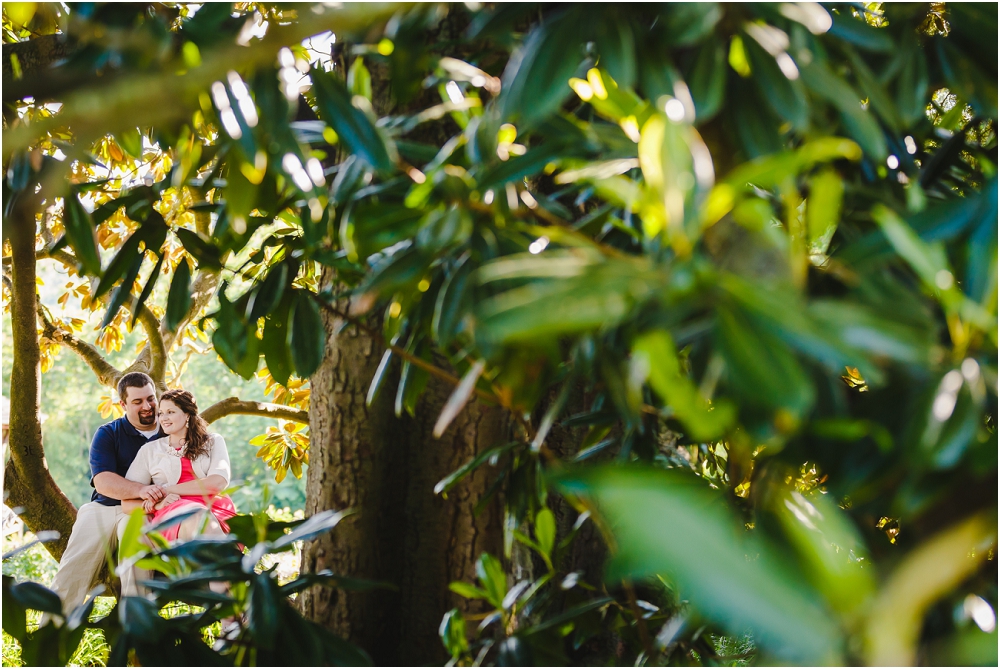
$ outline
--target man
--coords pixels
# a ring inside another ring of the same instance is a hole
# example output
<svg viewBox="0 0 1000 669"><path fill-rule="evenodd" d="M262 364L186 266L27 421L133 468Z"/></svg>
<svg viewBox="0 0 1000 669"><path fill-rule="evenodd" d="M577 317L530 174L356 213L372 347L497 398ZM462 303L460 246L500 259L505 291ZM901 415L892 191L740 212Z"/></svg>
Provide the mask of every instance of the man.
<svg viewBox="0 0 1000 669"><path fill-rule="evenodd" d="M95 432L89 455L94 490L91 502L80 507L66 550L63 555L52 588L62 599L65 611L69 612L81 604L98 577L109 550L114 555L129 518L122 510L121 500L132 499L158 501L164 497L164 489L155 485L143 485L124 478L139 450L147 441L164 436L157 421L157 401L154 383L147 374L132 371L121 378L116 388L126 415L102 426ZM149 577L146 571L133 568L120 575L123 592L136 592L136 582Z"/></svg>

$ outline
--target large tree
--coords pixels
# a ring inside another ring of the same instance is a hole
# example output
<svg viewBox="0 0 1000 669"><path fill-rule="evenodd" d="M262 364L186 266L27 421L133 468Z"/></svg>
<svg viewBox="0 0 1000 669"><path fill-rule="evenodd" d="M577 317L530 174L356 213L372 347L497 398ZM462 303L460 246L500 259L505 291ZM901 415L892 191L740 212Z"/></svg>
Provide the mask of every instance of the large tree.
<svg viewBox="0 0 1000 669"><path fill-rule="evenodd" d="M995 609L996 375L996 16L968 5L704 5L587 7L544 5L254 8L268 32L257 38L249 6L205 5L192 17L173 18L162 10L70 16L65 33L82 55L14 87L7 100L60 101L59 113L28 123L5 112L5 206L51 197L67 202L66 242L85 273L101 277L97 293L126 276L127 261L95 262L91 217L59 178L82 153L49 159L51 133L69 127L78 153L109 134L124 146L139 128L174 158L169 184L201 193L193 211L211 213L211 228L193 231L153 215L157 184L119 194L153 256L175 236L198 264L249 280L244 289L222 280L206 323L219 356L236 372L254 373L262 357L279 384L294 373L311 379L309 511L350 506L359 513L332 536L306 545L303 566L389 580L397 591L335 595L318 588L301 596L302 611L367 647L380 662L424 662L447 657L428 640L436 625L454 662L708 661L721 652L707 631L752 632L755 644L774 661L902 663L953 660L982 647L982 638L941 612ZM299 40L328 29L337 35L330 56L310 65ZM173 275L166 313L187 303L189 280L183 270ZM96 42L85 33L94 25L134 40ZM449 21L462 31L435 45Z"/></svg>

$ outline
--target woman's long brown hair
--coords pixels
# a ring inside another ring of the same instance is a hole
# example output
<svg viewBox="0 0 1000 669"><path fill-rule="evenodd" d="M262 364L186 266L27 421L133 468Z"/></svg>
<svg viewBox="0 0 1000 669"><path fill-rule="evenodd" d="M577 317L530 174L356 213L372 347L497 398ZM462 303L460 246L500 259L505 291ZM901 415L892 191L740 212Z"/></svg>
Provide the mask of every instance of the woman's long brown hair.
<svg viewBox="0 0 1000 669"><path fill-rule="evenodd" d="M173 389L165 392L160 398L160 402L169 400L188 416L187 428L185 438L187 447L185 454L192 461L203 455L210 456L211 444L211 438L206 421L200 416L197 404L192 394L188 391L180 389Z"/></svg>

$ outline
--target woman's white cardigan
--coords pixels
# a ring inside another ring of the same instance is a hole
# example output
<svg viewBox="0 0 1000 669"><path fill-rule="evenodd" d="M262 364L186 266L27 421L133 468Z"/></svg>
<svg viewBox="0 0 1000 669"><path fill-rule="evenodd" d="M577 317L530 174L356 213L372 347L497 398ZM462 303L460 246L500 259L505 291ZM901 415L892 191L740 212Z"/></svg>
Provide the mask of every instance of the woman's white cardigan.
<svg viewBox="0 0 1000 669"><path fill-rule="evenodd" d="M176 456L169 444L169 436L145 443L138 452L126 475L126 479L144 484L171 485L178 483L181 473L181 458ZM192 461L192 468L196 477L201 479L211 475L220 475L225 481L227 487L231 477L230 460L225 442L221 434L210 434L211 444L209 454L200 456Z"/></svg>

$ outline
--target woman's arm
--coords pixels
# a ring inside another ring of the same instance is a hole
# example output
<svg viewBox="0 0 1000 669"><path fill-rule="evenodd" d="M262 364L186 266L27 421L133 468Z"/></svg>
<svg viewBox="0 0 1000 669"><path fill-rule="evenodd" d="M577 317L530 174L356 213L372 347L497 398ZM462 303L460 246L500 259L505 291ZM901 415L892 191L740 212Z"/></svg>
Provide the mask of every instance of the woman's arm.
<svg viewBox="0 0 1000 669"><path fill-rule="evenodd" d="M137 508L143 508L144 499L134 498L136 499L127 499L121 500L122 511L126 514L129 514Z"/></svg>
<svg viewBox="0 0 1000 669"><path fill-rule="evenodd" d="M164 489L167 494L188 495L214 495L225 488L227 484L227 480L223 476L212 474L200 479L193 480L187 482L164 486Z"/></svg>

